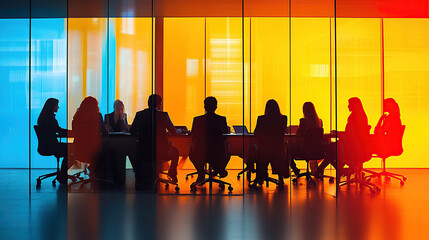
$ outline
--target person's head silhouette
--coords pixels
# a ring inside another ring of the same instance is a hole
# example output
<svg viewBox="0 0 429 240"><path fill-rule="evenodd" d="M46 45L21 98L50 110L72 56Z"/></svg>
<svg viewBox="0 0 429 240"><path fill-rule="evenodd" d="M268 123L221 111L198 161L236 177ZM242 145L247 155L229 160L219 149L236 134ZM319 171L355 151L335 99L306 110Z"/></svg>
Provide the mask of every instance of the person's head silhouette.
<svg viewBox="0 0 429 240"><path fill-rule="evenodd" d="M215 112L215 111L217 108L217 101L215 97L210 96L208 97L204 100L204 108L206 111L207 112Z"/></svg>
<svg viewBox="0 0 429 240"><path fill-rule="evenodd" d="M281 114L278 103L273 99L271 99L267 101L265 109L265 115L273 116L280 115L282 115Z"/></svg>
<svg viewBox="0 0 429 240"><path fill-rule="evenodd" d="M386 98L388 99L384 99L383 104L383 112L388 113L392 115L400 115L400 111L398 103L392 98Z"/></svg>
<svg viewBox="0 0 429 240"><path fill-rule="evenodd" d="M305 102L303 106L303 112L304 118L308 120L310 124L310 125L314 125L314 127L321 127L321 123L316 111L315 108L314 104L311 102Z"/></svg>
<svg viewBox="0 0 429 240"><path fill-rule="evenodd" d="M154 109L159 110L161 109L162 97L160 95L156 94L151 94L153 95L150 95L148 99L148 103L149 109Z"/></svg>
<svg viewBox="0 0 429 240"><path fill-rule="evenodd" d="M353 97L348 100L348 107L350 112L355 113L364 112L364 109L361 100L357 97Z"/></svg>
<svg viewBox="0 0 429 240"><path fill-rule="evenodd" d="M38 121L48 116L55 116L55 114L58 110L59 108L58 103L59 105L59 100L54 98L48 98L43 107L39 116Z"/></svg>

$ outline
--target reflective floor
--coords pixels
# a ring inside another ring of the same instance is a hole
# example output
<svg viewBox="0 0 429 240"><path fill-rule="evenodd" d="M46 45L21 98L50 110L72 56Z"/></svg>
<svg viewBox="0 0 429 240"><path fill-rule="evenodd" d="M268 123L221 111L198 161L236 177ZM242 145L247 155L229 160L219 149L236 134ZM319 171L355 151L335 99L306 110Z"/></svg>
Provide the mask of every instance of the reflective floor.
<svg viewBox="0 0 429 240"><path fill-rule="evenodd" d="M28 170L0 170L0 239L187 239L342 239L390 239L429 239L429 193L429 169L398 169L394 171L405 175L409 178L402 188L398 181L373 180L383 189L380 194L373 195L367 190L362 191L353 186L341 188L336 197L335 192L335 184L331 184L326 180L318 183L316 188L307 188L305 180L300 181L298 185L293 185L287 182L284 190L280 191L273 186L257 191L250 191L244 187L245 196L170 194L137 193L126 190L101 191L96 193L86 192L67 193L67 189L58 186L52 187L49 182L44 183L41 190L36 192L33 186L29 194ZM31 178L35 178L45 170L34 170Z"/></svg>

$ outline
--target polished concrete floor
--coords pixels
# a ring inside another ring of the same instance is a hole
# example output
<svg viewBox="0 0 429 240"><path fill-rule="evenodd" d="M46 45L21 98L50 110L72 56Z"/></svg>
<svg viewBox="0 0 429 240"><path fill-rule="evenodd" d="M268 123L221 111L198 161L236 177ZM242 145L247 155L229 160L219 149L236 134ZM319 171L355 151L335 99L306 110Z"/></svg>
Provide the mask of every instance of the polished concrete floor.
<svg viewBox="0 0 429 240"><path fill-rule="evenodd" d="M236 172L230 172L229 180L236 186L232 195L221 191L212 196L206 195L207 189L201 188L191 195L187 188L192 179L184 180L184 171L180 175L181 191L177 194L172 189L160 191L160 195L147 192L133 192L130 180L124 189L101 190L96 192L84 191L67 192L67 188L57 186L53 188L49 181L42 184L42 188L37 191L32 183L29 187L29 170L1 169L0 174L0 239L187 239L345 239L374 239L378 240L413 239L429 239L429 169L395 169L396 172L406 175L408 179L403 187L397 181L373 180L382 190L380 194L372 194L367 190L360 190L355 187L341 187L336 194L336 184L330 184L327 180L317 182L316 188L308 188L304 179L295 186L286 180L285 190L279 190L271 185L258 191L248 190L246 180L236 180ZM48 170L32 170L31 179L35 178Z"/></svg>

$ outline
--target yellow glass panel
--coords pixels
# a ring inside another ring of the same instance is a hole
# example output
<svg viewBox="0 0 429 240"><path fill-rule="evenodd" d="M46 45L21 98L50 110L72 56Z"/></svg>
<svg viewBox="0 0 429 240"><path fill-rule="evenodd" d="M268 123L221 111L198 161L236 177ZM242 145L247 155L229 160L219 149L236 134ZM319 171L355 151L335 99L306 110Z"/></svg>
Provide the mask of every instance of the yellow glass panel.
<svg viewBox="0 0 429 240"><path fill-rule="evenodd" d="M110 62L108 67L115 68L113 72L110 68L110 73L114 72L115 93L114 93L115 99L119 99L123 101L125 106L125 111L128 117L128 122L131 124L134 118L135 113L147 107L147 100L151 92L151 88L152 84L151 79L151 58L152 50L151 52L152 41L151 43L152 30L151 26L152 22L152 18L111 18L109 27L110 31L114 33L114 38L110 39L110 51L110 55L115 54L115 62ZM112 110L113 102L108 104Z"/></svg>
<svg viewBox="0 0 429 240"><path fill-rule="evenodd" d="M288 125L290 122L289 116L290 110L289 69L289 18L259 18L251 18L251 50L250 54L251 62L251 124L251 132L256 126L257 117L264 114L266 102L270 99L274 99L278 102L282 114L288 115Z"/></svg>
<svg viewBox="0 0 429 240"><path fill-rule="evenodd" d="M299 125L299 119L303 117L302 107L305 102L309 101L313 103L319 116L323 121L325 133L330 131L330 115L331 111L330 104L330 83L331 79L330 68L330 18L292 18L291 21L292 28L291 39L292 44L291 85L292 102L291 107L291 119L290 121L292 125Z"/></svg>
<svg viewBox="0 0 429 240"><path fill-rule="evenodd" d="M352 97L359 97L363 104L366 113L368 117L368 124L372 126L371 131L372 133L377 123L381 113L382 94L381 81L381 19L352 19L337 19L337 49L338 103L337 115L338 123L338 130L344 131L348 117L350 113L348 109L348 99ZM370 161L365 164L365 167L380 167L379 162L375 161Z"/></svg>
<svg viewBox="0 0 429 240"><path fill-rule="evenodd" d="M429 153L428 143L429 141L429 97L428 93L429 87L429 61L427 60L429 55L429 19L384 19L385 57L385 98L393 98L398 102L401 112L401 116L402 124L406 126L403 139L403 147L404 151L402 155L398 157L389 157L386 163L388 167L425 168L429 167L429 163L425 158Z"/></svg>
<svg viewBox="0 0 429 240"><path fill-rule="evenodd" d="M203 102L205 97L204 66L204 48L205 22L204 18L166 18L164 21L164 53L163 62L164 77L163 85L164 97L163 104L164 110L168 112L172 121L176 125L185 125L191 130L193 117L204 114L204 106Z"/></svg>
<svg viewBox="0 0 429 240"><path fill-rule="evenodd" d="M87 96L92 96L96 98L102 106L101 99L103 88L103 80L106 84L106 72L103 72L103 67L107 62L103 53L106 41L107 21L105 18L70 18L68 21L68 82L68 124L71 129L72 119L82 100ZM100 111L104 111L101 106Z"/></svg>

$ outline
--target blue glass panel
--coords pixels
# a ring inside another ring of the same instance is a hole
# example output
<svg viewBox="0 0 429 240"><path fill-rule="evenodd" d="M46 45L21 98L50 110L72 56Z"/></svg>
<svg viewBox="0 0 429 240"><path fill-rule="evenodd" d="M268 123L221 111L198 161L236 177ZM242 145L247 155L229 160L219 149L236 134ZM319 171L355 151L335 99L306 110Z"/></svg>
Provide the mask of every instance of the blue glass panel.
<svg viewBox="0 0 429 240"><path fill-rule="evenodd" d="M29 119L29 70L29 19L0 19L0 87L2 94L0 94L0 118L4 122L0 126L0 168L28 168L29 154L29 143L28 139L29 133L29 127L28 123Z"/></svg>
<svg viewBox="0 0 429 240"><path fill-rule="evenodd" d="M49 98L55 98L59 100L59 109L56 116L57 121L61 127L66 128L67 124L67 93L66 70L67 48L66 20L63 18L53 18L49 19L32 19L31 26L31 45L32 43L31 61L31 125L36 125L38 117L45 102ZM46 157L40 156L37 152L37 138L33 129L31 131L32 168L56 168L56 162L54 157Z"/></svg>

